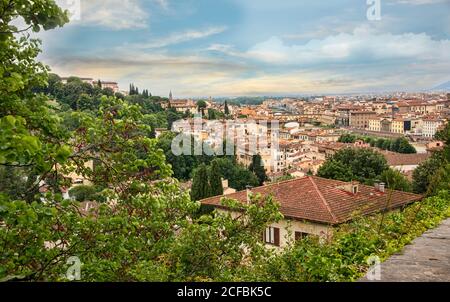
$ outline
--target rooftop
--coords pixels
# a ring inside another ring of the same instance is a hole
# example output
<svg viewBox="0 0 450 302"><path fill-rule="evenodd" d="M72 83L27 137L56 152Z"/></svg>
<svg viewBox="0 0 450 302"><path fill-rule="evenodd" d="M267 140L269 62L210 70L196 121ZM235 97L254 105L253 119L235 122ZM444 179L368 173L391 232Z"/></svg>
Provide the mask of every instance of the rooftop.
<svg viewBox="0 0 450 302"><path fill-rule="evenodd" d="M382 192L374 187L359 184L358 193L352 194L341 187L351 183L322 178L314 176L307 176L305 177L260 187L255 188L251 190L253 194L260 194L264 196L272 194L275 199L280 203L280 212L287 218L299 220L306 220L333 225L345 222L351 219L354 213L369 214L385 210L389 199L389 209L398 208L418 200L422 199L422 195L397 191ZM201 200L203 204L213 205L220 208L225 208L220 201L223 196L217 196ZM243 203L247 201L247 191L241 191L225 196L228 198L235 199Z"/></svg>

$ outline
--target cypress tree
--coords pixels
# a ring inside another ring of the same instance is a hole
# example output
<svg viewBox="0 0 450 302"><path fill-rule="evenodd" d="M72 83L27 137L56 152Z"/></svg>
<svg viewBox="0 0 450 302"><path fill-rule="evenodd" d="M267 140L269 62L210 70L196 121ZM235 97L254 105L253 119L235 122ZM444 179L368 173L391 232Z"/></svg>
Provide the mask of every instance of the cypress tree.
<svg viewBox="0 0 450 302"><path fill-rule="evenodd" d="M213 196L223 195L223 188L221 176L219 166L217 162L218 161L212 161L210 168L209 180L210 188L210 195Z"/></svg>
<svg viewBox="0 0 450 302"><path fill-rule="evenodd" d="M267 176L263 165L262 164L262 160L260 155L258 153L257 155L253 155L252 162L249 167L249 170L253 172L257 177L260 185L263 185L266 180L267 180Z"/></svg>
<svg viewBox="0 0 450 302"><path fill-rule="evenodd" d="M225 102L224 109L224 111L225 115L229 115L230 112L229 111L228 105L226 100Z"/></svg>
<svg viewBox="0 0 450 302"><path fill-rule="evenodd" d="M196 170L194 173L193 181L191 191L191 199L197 201L211 196L210 189L209 181L208 172L207 168L205 164L201 164Z"/></svg>

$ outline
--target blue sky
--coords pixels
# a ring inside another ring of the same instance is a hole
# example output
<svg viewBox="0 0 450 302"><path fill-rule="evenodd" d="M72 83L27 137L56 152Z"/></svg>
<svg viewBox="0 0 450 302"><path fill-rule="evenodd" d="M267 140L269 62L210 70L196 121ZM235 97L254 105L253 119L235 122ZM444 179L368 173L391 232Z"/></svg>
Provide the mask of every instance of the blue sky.
<svg viewBox="0 0 450 302"><path fill-rule="evenodd" d="M142 89L149 89L153 94L166 96L171 89L176 97L198 97L217 96L323 94L427 89L450 80L450 0L381 0L381 21L368 21L366 14L368 7L366 0L330 0L324 1L280 0L276 1L260 0L81 0L81 19L73 21L64 28L38 34L43 41L44 51L40 58L61 76L78 75L117 81L124 90L131 81ZM57 0L63 7L68 0Z"/></svg>

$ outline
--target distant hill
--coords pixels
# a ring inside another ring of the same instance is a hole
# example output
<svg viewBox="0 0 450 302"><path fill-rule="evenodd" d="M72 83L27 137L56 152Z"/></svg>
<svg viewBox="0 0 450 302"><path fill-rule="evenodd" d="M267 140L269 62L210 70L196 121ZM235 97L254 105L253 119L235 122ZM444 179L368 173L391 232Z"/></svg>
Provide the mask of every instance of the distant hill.
<svg viewBox="0 0 450 302"><path fill-rule="evenodd" d="M431 89L434 90L439 90L450 91L450 81L448 81L446 82L441 84Z"/></svg>

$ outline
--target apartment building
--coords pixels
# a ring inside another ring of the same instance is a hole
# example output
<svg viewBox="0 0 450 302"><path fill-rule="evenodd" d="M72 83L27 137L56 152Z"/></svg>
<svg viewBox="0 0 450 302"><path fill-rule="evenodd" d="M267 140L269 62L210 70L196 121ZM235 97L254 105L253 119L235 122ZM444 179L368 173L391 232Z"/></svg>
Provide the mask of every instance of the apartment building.
<svg viewBox="0 0 450 302"><path fill-rule="evenodd" d="M369 127L369 121L377 116L377 113L373 111L351 111L349 114L349 125L354 128L359 129L368 129Z"/></svg>

